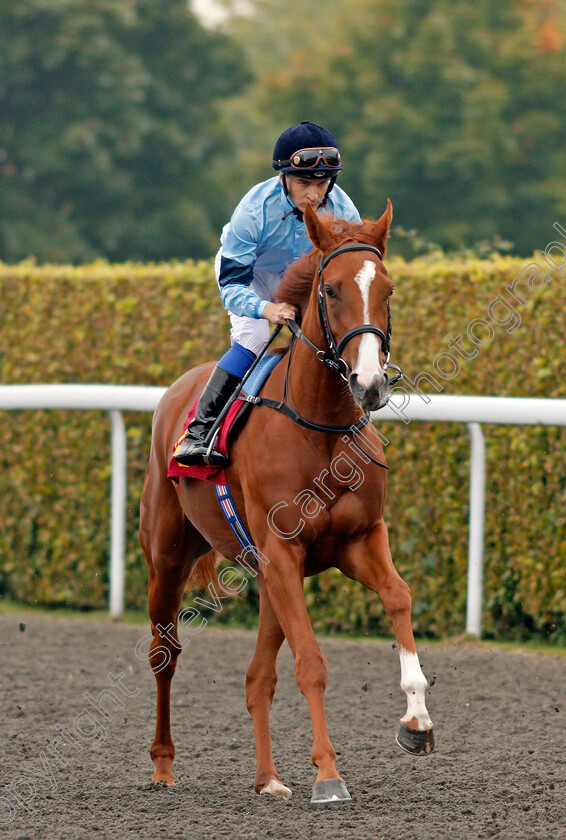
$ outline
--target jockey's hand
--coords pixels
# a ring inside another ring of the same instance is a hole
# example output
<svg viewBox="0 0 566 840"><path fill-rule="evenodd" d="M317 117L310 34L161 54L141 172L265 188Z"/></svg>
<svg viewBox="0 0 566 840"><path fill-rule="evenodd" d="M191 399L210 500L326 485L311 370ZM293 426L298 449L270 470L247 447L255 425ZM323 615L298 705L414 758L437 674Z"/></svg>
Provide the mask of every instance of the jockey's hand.
<svg viewBox="0 0 566 840"><path fill-rule="evenodd" d="M265 307L262 314L262 317L275 324L286 324L286 319L290 319L294 320L296 315L296 308L288 303L275 303L269 302Z"/></svg>

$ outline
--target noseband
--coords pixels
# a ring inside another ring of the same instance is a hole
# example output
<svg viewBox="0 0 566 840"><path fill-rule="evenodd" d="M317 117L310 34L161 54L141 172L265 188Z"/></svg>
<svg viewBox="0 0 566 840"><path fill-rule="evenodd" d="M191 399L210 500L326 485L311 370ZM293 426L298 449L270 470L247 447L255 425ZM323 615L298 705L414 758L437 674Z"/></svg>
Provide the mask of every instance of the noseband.
<svg viewBox="0 0 566 840"><path fill-rule="evenodd" d="M308 345L328 368L337 372L346 380L350 372L350 368L342 357L342 353L346 345L357 335L368 333L377 335L381 342L381 346L386 358L384 366L384 371L390 366L395 368L399 373L389 382L390 386L403 377L396 365L390 364L390 343L392 331L389 302L388 303L388 320L386 333L379 327L369 324L360 325L349 330L337 343L334 337L329 320L324 289L323 271L331 260L343 253L353 251L368 251L376 254L382 261L382 252L375 246L359 243L352 243L340 247L325 256L321 255L320 265L317 274L319 278L319 285L317 296L319 319L330 353L318 348L307 339L294 321L286 321L293 334Z"/></svg>

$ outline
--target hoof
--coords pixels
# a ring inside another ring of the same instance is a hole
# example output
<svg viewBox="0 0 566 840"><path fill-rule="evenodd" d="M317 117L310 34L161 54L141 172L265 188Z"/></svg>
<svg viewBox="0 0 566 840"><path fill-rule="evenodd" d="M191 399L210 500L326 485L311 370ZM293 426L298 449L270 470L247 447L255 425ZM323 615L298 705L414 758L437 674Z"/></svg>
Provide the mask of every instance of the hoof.
<svg viewBox="0 0 566 840"><path fill-rule="evenodd" d="M153 784L158 784L170 786L175 786L175 782L172 770L172 760L170 759L157 758L155 761L155 768L152 780Z"/></svg>
<svg viewBox="0 0 566 840"><path fill-rule="evenodd" d="M152 781L153 784L163 786L175 786L176 784L172 774L166 777L156 771L153 776Z"/></svg>
<svg viewBox="0 0 566 840"><path fill-rule="evenodd" d="M152 780L150 784L142 789L147 790L156 791L165 790L169 787L175 786L175 782L169 784L164 781L156 781L158 782Z"/></svg>
<svg viewBox="0 0 566 840"><path fill-rule="evenodd" d="M406 726L401 722L400 726L396 739L397 744L405 751L412 755L420 756L429 755L434 749L434 737L433 730L419 731L411 729Z"/></svg>
<svg viewBox="0 0 566 840"><path fill-rule="evenodd" d="M260 795L265 794L270 794L279 798L286 799L290 799L292 796L292 791L280 782L274 779L272 779L264 788L260 790Z"/></svg>
<svg viewBox="0 0 566 840"><path fill-rule="evenodd" d="M311 803L331 803L345 801L350 801L351 797L342 779L329 779L316 783L313 789L313 794L311 798Z"/></svg>

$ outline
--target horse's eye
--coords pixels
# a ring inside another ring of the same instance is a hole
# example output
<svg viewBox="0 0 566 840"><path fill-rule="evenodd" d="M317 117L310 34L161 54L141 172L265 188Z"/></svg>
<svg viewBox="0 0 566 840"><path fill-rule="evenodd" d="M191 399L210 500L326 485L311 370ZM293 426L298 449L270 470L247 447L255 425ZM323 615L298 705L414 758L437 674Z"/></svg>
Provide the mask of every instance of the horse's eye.
<svg viewBox="0 0 566 840"><path fill-rule="evenodd" d="M326 294L328 298L336 298L336 294L333 288L329 286L326 286L325 289Z"/></svg>

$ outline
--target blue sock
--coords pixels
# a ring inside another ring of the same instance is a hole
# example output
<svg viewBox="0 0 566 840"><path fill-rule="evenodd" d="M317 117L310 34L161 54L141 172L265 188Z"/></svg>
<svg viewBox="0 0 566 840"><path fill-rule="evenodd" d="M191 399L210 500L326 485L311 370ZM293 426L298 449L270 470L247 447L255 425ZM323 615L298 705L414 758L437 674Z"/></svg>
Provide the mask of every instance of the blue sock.
<svg viewBox="0 0 566 840"><path fill-rule="evenodd" d="M218 367L225 371L234 375L241 379L249 369L256 357L253 352L239 344L235 342L223 356L218 363Z"/></svg>

